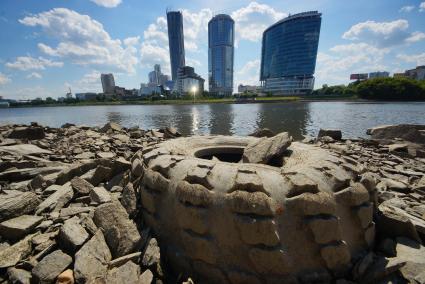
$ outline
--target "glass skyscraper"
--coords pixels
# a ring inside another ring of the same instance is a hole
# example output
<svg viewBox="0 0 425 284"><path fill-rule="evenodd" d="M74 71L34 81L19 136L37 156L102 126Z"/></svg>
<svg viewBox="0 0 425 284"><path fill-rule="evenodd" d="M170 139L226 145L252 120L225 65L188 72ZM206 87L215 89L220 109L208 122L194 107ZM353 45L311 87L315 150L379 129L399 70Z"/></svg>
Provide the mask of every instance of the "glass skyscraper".
<svg viewBox="0 0 425 284"><path fill-rule="evenodd" d="M169 47L170 57L172 76L172 80L175 81L178 79L178 68L185 66L184 36L183 29L183 19L181 11L167 11L167 19L168 31Z"/></svg>
<svg viewBox="0 0 425 284"><path fill-rule="evenodd" d="M220 14L215 16L209 21L208 26L209 50L208 58L209 70L209 92L217 96L231 96L233 91L233 77L234 55L234 20L229 16L224 14Z"/></svg>
<svg viewBox="0 0 425 284"><path fill-rule="evenodd" d="M264 31L263 35L260 79L262 83L264 91L276 94L293 95L310 93L314 86L314 76L317 54L321 23L321 14L316 11L311 11L292 15L274 24Z"/></svg>

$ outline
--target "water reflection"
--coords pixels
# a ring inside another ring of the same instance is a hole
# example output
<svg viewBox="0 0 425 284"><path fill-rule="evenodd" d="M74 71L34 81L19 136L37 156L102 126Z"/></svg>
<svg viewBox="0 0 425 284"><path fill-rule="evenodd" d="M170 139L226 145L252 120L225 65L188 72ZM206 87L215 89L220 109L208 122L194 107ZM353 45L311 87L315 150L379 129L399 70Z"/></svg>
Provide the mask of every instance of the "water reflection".
<svg viewBox="0 0 425 284"><path fill-rule="evenodd" d="M275 132L287 131L296 139L301 139L303 134L316 135L319 128L337 128L342 130L345 137L366 136L365 130L376 125L405 123L420 124L425 124L425 103L361 103L339 102L297 102L293 103L271 104L221 104L199 105L157 105L115 106L46 107L10 109L0 109L0 124L7 123L23 123L28 124L34 120L45 126L59 127L67 122L79 125L101 126L108 122L115 122L127 127L138 126L144 129L160 128L168 126L175 126L183 135L198 134L224 134L246 135L260 128L269 128Z"/></svg>
<svg viewBox="0 0 425 284"><path fill-rule="evenodd" d="M224 135L233 134L232 128L233 124L234 117L233 106L232 104L212 104L208 105L209 113L209 121L208 125L210 134L222 134Z"/></svg>

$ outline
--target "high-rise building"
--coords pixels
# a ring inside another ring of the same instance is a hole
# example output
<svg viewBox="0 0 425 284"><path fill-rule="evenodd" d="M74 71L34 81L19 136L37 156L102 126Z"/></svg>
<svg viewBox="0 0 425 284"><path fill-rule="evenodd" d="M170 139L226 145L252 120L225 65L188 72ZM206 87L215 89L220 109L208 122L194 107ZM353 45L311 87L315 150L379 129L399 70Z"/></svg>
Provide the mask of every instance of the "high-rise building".
<svg viewBox="0 0 425 284"><path fill-rule="evenodd" d="M167 19L168 31L169 47L170 57L172 76L173 81L177 80L178 74L178 68L185 66L184 36L183 29L183 19L181 11L167 11Z"/></svg>
<svg viewBox="0 0 425 284"><path fill-rule="evenodd" d="M208 58L209 72L208 76L209 82L209 93L219 96L231 96L233 91L233 77L234 55L234 20L229 16L224 14L220 14L213 17L208 24L208 43L209 49Z"/></svg>
<svg viewBox="0 0 425 284"><path fill-rule="evenodd" d="M154 85L165 85L168 80L169 82L169 76L164 74L162 74L160 65L158 64L157 63L154 67L154 71L153 71L148 74L149 84Z"/></svg>
<svg viewBox="0 0 425 284"><path fill-rule="evenodd" d="M110 74L101 74L101 80L102 84L103 92L107 94L111 94L114 93L115 89L115 83L113 74L109 73Z"/></svg>
<svg viewBox="0 0 425 284"><path fill-rule="evenodd" d="M321 23L321 14L316 11L311 11L292 15L279 21L265 30L263 34L260 78L265 92L275 94L293 95L300 94L307 94L311 92L314 86L314 77Z"/></svg>

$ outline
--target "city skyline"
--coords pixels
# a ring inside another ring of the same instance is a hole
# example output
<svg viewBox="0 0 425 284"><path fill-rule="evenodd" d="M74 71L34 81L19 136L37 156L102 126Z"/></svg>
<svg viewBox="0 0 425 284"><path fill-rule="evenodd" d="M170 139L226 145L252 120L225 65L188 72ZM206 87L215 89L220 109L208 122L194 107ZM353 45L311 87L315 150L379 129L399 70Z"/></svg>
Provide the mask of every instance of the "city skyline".
<svg viewBox="0 0 425 284"><path fill-rule="evenodd" d="M235 49L234 88L240 84L259 85L262 32L269 26L291 14L318 9L323 19L316 70L316 88L325 83L331 85L349 82L349 73L367 73L376 71L401 72L425 63L425 1L376 1L372 3L361 0L354 3L340 3L333 1L250 1L197 1L148 3L144 1L124 0L99 0L53 1L49 0L41 2L23 1L18 4L14 1L4 0L0 7L0 18L3 28L0 40L9 43L0 46L0 96L16 99L65 95L70 86L74 92L102 91L102 87L99 79L101 73L114 73L116 84L130 89L137 88L141 82L146 82L147 75L156 64L161 64L165 74L171 74L168 47L166 12L167 7L182 11L186 53L186 65L193 66L203 78L208 78L208 43L207 22L219 11L230 15L235 21Z"/></svg>

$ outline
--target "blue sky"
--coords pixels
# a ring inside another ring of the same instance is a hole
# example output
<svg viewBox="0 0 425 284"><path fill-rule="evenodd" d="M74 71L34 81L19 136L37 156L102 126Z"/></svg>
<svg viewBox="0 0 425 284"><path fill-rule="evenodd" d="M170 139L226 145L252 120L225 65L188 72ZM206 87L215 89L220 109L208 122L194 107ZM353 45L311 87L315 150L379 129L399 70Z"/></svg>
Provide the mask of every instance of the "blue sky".
<svg viewBox="0 0 425 284"><path fill-rule="evenodd" d="M0 96L14 99L63 96L70 86L74 93L90 91L101 92L100 73L113 72L117 85L129 88L139 88L141 82L147 82L147 74L157 62L161 65L164 72L170 74L167 33L165 15L167 7L183 11L186 55L186 64L194 66L197 73L207 79L207 24L212 15L219 13L231 14L236 23L235 73L235 84L258 84L262 31L271 24L290 14L316 9L323 14L316 73L316 88L325 83L331 85L348 83L349 73L379 71L399 72L420 65L425 65L425 2L400 0L360 0L352 1L330 0L259 0L255 1L237 0L188 0L184 1L108 0L0 0Z"/></svg>

